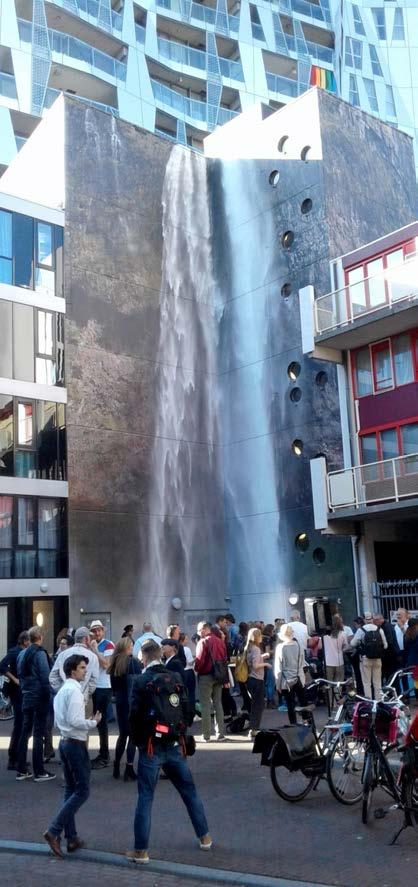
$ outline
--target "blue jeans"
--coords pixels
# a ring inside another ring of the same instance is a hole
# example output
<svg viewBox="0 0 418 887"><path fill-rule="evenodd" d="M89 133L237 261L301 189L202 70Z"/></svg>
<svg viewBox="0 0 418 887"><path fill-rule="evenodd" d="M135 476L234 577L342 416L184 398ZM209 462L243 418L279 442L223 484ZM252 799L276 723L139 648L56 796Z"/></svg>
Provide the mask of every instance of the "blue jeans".
<svg viewBox="0 0 418 887"><path fill-rule="evenodd" d="M17 752L18 756L17 765L19 773L27 770L27 765L26 761L27 757L28 742L33 730L33 771L35 776L39 776L45 773L43 759L43 746L45 727L48 711L48 703L42 703L35 707L30 707L23 709L23 724Z"/></svg>
<svg viewBox="0 0 418 887"><path fill-rule="evenodd" d="M59 750L62 763L65 782L64 803L48 829L53 835L60 836L63 830L67 840L72 840L77 837L75 822L75 815L88 798L90 790L90 762L87 748L84 744L61 740L59 746Z"/></svg>
<svg viewBox="0 0 418 887"><path fill-rule="evenodd" d="M202 802L198 794L188 765L178 745L167 747L154 743L154 752L151 756L139 748L138 769L138 800L135 815L134 825L135 845L135 850L147 850L149 845L149 838L151 826L151 815L153 799L159 773L161 767L180 794L186 807L197 837L201 838L208 833L208 826Z"/></svg>

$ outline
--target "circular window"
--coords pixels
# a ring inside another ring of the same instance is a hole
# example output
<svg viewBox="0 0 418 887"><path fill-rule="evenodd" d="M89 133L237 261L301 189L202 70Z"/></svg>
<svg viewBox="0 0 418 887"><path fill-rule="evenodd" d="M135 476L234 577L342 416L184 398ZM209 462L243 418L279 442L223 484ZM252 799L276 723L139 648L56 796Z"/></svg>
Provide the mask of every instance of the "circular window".
<svg viewBox="0 0 418 887"><path fill-rule="evenodd" d="M269 183L272 187L276 187L278 183L280 178L280 174L278 170L274 169L276 170L272 170L269 176Z"/></svg>
<svg viewBox="0 0 418 887"><path fill-rule="evenodd" d="M311 146L307 145L308 146L304 146L301 152L301 157L302 161L306 161L309 159L309 155L311 150Z"/></svg>
<svg viewBox="0 0 418 887"><path fill-rule="evenodd" d="M315 378L315 382L317 386L323 389L326 385L328 381L328 376L326 372L325 371L321 371L319 372L318 372Z"/></svg>
<svg viewBox="0 0 418 887"><path fill-rule="evenodd" d="M297 361L292 361L289 365L287 370L288 376L291 381L296 381L296 380L300 374L301 370L301 366L300 365Z"/></svg>
<svg viewBox="0 0 418 887"><path fill-rule="evenodd" d="M303 449L303 441L300 439L295 439L292 444L292 451L297 457L301 456Z"/></svg>
<svg viewBox="0 0 418 887"><path fill-rule="evenodd" d="M282 286L281 291L281 296L285 299L289 298L291 294L292 290L291 284L290 283L286 283Z"/></svg>
<svg viewBox="0 0 418 887"><path fill-rule="evenodd" d="M293 403L297 403L301 400L302 394L302 390L298 387L296 387L291 390L290 394L290 398Z"/></svg>
<svg viewBox="0 0 418 887"><path fill-rule="evenodd" d="M306 198L301 204L301 210L302 214L308 214L312 209L313 203L311 198Z"/></svg>
<svg viewBox="0 0 418 887"><path fill-rule="evenodd" d="M294 241L294 232L290 230L287 230L282 236L281 241L283 248L288 249L290 249Z"/></svg>
<svg viewBox="0 0 418 887"><path fill-rule="evenodd" d="M312 555L314 563L319 566L323 564L325 561L326 557L325 552L322 548L318 547L313 551L313 555Z"/></svg>
<svg viewBox="0 0 418 887"><path fill-rule="evenodd" d="M309 539L306 532L301 532L296 536L295 541L295 546L297 550L301 553L306 552L309 547Z"/></svg>
<svg viewBox="0 0 418 887"><path fill-rule="evenodd" d="M280 139L277 146L279 153L286 153L285 150L285 146L288 141L289 136L285 135L280 138Z"/></svg>

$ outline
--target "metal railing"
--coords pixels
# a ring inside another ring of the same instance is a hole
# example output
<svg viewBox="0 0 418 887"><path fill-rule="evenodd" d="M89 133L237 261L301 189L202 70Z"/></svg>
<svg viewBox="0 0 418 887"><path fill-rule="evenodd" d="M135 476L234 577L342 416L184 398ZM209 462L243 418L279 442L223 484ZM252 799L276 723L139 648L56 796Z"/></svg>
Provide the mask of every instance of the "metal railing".
<svg viewBox="0 0 418 887"><path fill-rule="evenodd" d="M236 80L240 82L244 82L244 76L241 62L219 57L219 62L221 74L226 77L230 79Z"/></svg>
<svg viewBox="0 0 418 887"><path fill-rule="evenodd" d="M291 4L292 10L308 17L314 18L323 22L328 20L323 11L321 6L308 2L308 0L291 0Z"/></svg>
<svg viewBox="0 0 418 887"><path fill-rule="evenodd" d="M55 4L76 15L82 12L95 20L95 25L104 30L108 30L99 23L99 0L77 0L78 13L75 9L68 10L68 4L63 0L51 0ZM111 16L112 24L112 29L121 32L122 30L122 15L112 10Z"/></svg>
<svg viewBox="0 0 418 887"><path fill-rule="evenodd" d="M206 24L210 24L214 25L216 18L216 11L214 8L192 2L191 7L191 17L200 21L204 21Z"/></svg>
<svg viewBox="0 0 418 887"><path fill-rule="evenodd" d="M167 86L151 78L151 83L155 100L167 106L176 110L185 115L197 120L206 121L206 102L201 101L189 98L179 93Z"/></svg>
<svg viewBox="0 0 418 887"><path fill-rule="evenodd" d="M223 125L231 120L241 112L226 108L220 106L218 110L217 121L217 125Z"/></svg>
<svg viewBox="0 0 418 887"><path fill-rule="evenodd" d="M140 45L144 45L145 43L145 38L146 30L145 26L136 23L135 26L136 40Z"/></svg>
<svg viewBox="0 0 418 887"><path fill-rule="evenodd" d="M118 109L112 106L81 96L77 94L75 98L100 110L111 114L116 117L119 117L119 113ZM49 87L48 87L45 94L44 104L44 108L50 108L57 97L62 91Z"/></svg>
<svg viewBox="0 0 418 887"><path fill-rule="evenodd" d="M191 18L214 26L216 21L216 11L213 7L209 7L199 3L191 2ZM168 10L180 15L181 11L179 0L156 0L156 6ZM239 16L232 15L228 16L229 28L232 33L238 33L240 20Z"/></svg>
<svg viewBox="0 0 418 887"><path fill-rule="evenodd" d="M357 282L348 284L340 289L317 298L314 303L315 321L315 327L317 335L354 323L359 318L399 303L404 300L415 299L418 294L418 254L413 254L410 258L382 271L371 277L363 278Z"/></svg>
<svg viewBox="0 0 418 887"><path fill-rule="evenodd" d="M314 43L310 41L307 41L307 45L308 51L311 57L317 60L325 62L333 65L334 50L332 48L324 46L320 44Z"/></svg>
<svg viewBox="0 0 418 887"><path fill-rule="evenodd" d="M393 613L400 608L406 609L412 615L418 611L418 579L406 580L397 580L395 579L382 582L376 582L372 583L372 590L374 601L376 601L376 611L380 612L384 615L386 619L391 619ZM394 568L396 571L396 564Z"/></svg>
<svg viewBox="0 0 418 887"><path fill-rule="evenodd" d="M256 22L251 22L251 26L252 34L253 38L262 42L265 42L265 37L263 29L261 25Z"/></svg>
<svg viewBox="0 0 418 887"><path fill-rule="evenodd" d="M266 77L268 89L273 92L283 94L292 97L296 97L298 94L298 82L286 77L268 72L266 72Z"/></svg>
<svg viewBox="0 0 418 887"><path fill-rule="evenodd" d="M127 68L126 64L80 40L55 30L48 29L49 40L51 51L64 56L81 61L93 68L109 75L118 80L125 82Z"/></svg>
<svg viewBox="0 0 418 887"><path fill-rule="evenodd" d="M18 26L19 38L21 43L32 43L32 26L31 22L23 19L18 18L17 21Z"/></svg>
<svg viewBox="0 0 418 887"><path fill-rule="evenodd" d="M158 37L158 46L159 54L163 57L182 64L206 71L206 52L198 49L187 46L183 44L160 37Z"/></svg>
<svg viewBox="0 0 418 887"><path fill-rule="evenodd" d="M330 512L335 512L340 509L355 508L389 502L398 502L405 499L418 496L418 453L414 453L380 461L331 472L327 474L327 483L328 505Z"/></svg>
<svg viewBox="0 0 418 887"><path fill-rule="evenodd" d="M0 71L0 95L8 98L15 99L17 98L17 94L15 80L14 75L4 72Z"/></svg>

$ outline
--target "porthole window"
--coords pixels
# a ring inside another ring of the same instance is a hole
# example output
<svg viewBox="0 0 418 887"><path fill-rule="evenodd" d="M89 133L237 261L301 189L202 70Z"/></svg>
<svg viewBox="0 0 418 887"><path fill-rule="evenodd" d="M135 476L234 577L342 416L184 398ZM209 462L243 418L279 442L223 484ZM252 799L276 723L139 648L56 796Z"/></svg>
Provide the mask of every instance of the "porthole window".
<svg viewBox="0 0 418 887"><path fill-rule="evenodd" d="M319 372L318 372L315 378L315 382L318 387L322 389L325 387L328 381L328 376L326 372L325 371L321 371Z"/></svg>
<svg viewBox="0 0 418 887"><path fill-rule="evenodd" d="M295 439L292 444L292 451L294 455L298 456L298 457L302 455L303 447L303 441L300 439Z"/></svg>
<svg viewBox="0 0 418 887"><path fill-rule="evenodd" d="M287 282L282 286L281 291L281 295L284 299L288 299L291 294L292 290L291 284Z"/></svg>
<svg viewBox="0 0 418 887"><path fill-rule="evenodd" d="M296 387L291 390L290 394L290 398L293 403L297 403L301 400L302 394L302 390L298 387Z"/></svg>
<svg viewBox="0 0 418 887"><path fill-rule="evenodd" d="M295 539L295 546L297 550L301 553L306 552L309 547L309 539L306 532L300 532Z"/></svg>
<svg viewBox="0 0 418 887"><path fill-rule="evenodd" d="M313 203L311 198L306 198L301 204L301 210L302 214L309 214L312 209Z"/></svg>
<svg viewBox="0 0 418 887"><path fill-rule="evenodd" d="M305 146L304 146L301 152L301 160L306 162L309 158L311 150L311 146L307 145Z"/></svg>
<svg viewBox="0 0 418 887"><path fill-rule="evenodd" d="M301 365L296 361L294 361L289 364L287 371L288 376L291 381L296 381L296 380L300 374L301 370Z"/></svg>
<svg viewBox="0 0 418 887"><path fill-rule="evenodd" d="M322 565L325 561L326 557L325 552L322 548L318 547L313 551L313 555L312 555L314 563L318 566Z"/></svg>
<svg viewBox="0 0 418 887"><path fill-rule="evenodd" d="M280 174L278 170L274 169L275 170L272 170L269 176L269 184L273 187L277 187L280 178Z"/></svg>
<svg viewBox="0 0 418 887"><path fill-rule="evenodd" d="M284 249L290 249L294 241L294 232L290 230L288 230L282 235L281 242Z"/></svg>
<svg viewBox="0 0 418 887"><path fill-rule="evenodd" d="M279 153L286 153L285 149L286 143L287 143L289 138L287 135L283 135L278 142L277 148L278 148Z"/></svg>

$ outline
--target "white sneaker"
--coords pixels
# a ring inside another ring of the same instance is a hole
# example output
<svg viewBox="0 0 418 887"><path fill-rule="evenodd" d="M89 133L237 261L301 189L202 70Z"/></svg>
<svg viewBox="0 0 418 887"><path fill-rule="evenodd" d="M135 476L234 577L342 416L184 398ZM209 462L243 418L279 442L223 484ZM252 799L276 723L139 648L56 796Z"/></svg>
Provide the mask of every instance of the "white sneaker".
<svg viewBox="0 0 418 887"><path fill-rule="evenodd" d="M54 780L56 777L56 775L48 772L44 772L43 774L34 777L34 782L45 782Z"/></svg>

